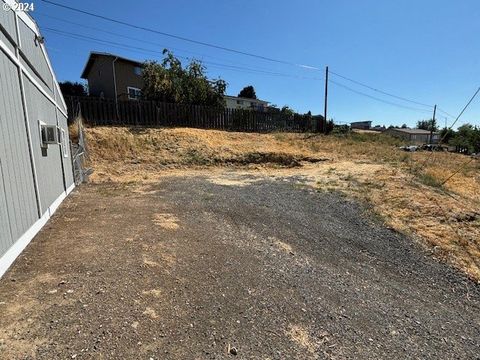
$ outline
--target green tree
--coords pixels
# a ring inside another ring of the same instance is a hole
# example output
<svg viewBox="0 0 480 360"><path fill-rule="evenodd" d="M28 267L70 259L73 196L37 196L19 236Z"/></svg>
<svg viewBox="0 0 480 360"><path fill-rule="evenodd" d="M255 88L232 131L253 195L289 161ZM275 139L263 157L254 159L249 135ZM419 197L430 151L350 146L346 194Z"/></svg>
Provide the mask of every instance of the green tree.
<svg viewBox="0 0 480 360"><path fill-rule="evenodd" d="M221 79L208 79L205 73L206 69L200 61L194 59L184 68L181 62L173 53L165 49L163 52L165 56L161 63L150 61L145 63L143 71L144 86L142 90L142 96L148 100L157 100L177 103L216 106L225 106L223 96L224 96L227 85L225 81Z"/></svg>
<svg viewBox="0 0 480 360"><path fill-rule="evenodd" d="M245 87L239 92L238 97L248 98L253 99L257 99L257 98L254 87L250 85Z"/></svg>
<svg viewBox="0 0 480 360"><path fill-rule="evenodd" d="M87 92L85 87L84 84L82 84L78 82L64 81L66 82L61 82L59 83L60 89L64 97L65 96L87 96Z"/></svg>
<svg viewBox="0 0 480 360"><path fill-rule="evenodd" d="M431 119L427 120L421 120L417 122L417 126L415 126L419 129L421 129L429 131L438 131L438 128L435 121Z"/></svg>
<svg viewBox="0 0 480 360"><path fill-rule="evenodd" d="M331 120L326 121L326 131L325 129L326 134L327 134L331 133L334 129L335 127L333 119L329 119ZM324 119L323 115L322 117L322 121Z"/></svg>
<svg viewBox="0 0 480 360"><path fill-rule="evenodd" d="M293 116L295 114L294 110L289 107L289 106L286 105L282 107L280 111L283 114L289 116Z"/></svg>
<svg viewBox="0 0 480 360"><path fill-rule="evenodd" d="M452 129L449 129L445 127L440 132L440 139L442 139L442 142L446 144L448 144L453 137L454 137L455 133Z"/></svg>
<svg viewBox="0 0 480 360"><path fill-rule="evenodd" d="M480 153L480 127L475 127L474 133L472 137L473 151L477 153L477 154Z"/></svg>
<svg viewBox="0 0 480 360"><path fill-rule="evenodd" d="M465 124L460 126L455 134L452 138L449 143L452 145L468 149L469 152L480 152L480 129L470 124Z"/></svg>

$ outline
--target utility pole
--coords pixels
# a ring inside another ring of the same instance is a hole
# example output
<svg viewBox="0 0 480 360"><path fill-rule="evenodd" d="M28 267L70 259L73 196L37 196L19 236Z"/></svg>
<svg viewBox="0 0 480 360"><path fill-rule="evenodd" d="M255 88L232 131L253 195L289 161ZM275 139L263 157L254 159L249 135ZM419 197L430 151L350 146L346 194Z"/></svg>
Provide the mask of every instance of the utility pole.
<svg viewBox="0 0 480 360"><path fill-rule="evenodd" d="M324 128L324 132L328 131L327 130L327 114L328 96L328 81L329 71L328 66L326 66L325 83L325 89L324 108L324 124L325 124Z"/></svg>
<svg viewBox="0 0 480 360"><path fill-rule="evenodd" d="M433 134L434 128L436 124L435 115L436 117L436 110L437 106L435 103L434 107L433 116L431 124L430 135L430 139L429 143L432 144L433 142Z"/></svg>

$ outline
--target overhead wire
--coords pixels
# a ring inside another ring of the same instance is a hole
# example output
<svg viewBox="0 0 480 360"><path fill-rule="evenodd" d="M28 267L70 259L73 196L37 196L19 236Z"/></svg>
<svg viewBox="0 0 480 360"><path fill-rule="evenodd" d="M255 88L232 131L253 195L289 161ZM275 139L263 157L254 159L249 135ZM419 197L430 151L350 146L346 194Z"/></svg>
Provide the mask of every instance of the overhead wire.
<svg viewBox="0 0 480 360"><path fill-rule="evenodd" d="M410 110L427 113L426 112L430 113L430 111L425 109L417 108L412 107L401 104L396 103L385 100L379 98L365 93L352 88L348 86L333 80L329 79L329 83L330 82L335 85L357 94L363 96L370 98L374 100L394 106Z"/></svg>
<svg viewBox="0 0 480 360"><path fill-rule="evenodd" d="M198 40L162 31L139 25L100 14L59 3L51 0L41 0L45 3L72 11L125 26L188 42L233 53L278 63L296 66L309 70L314 70L318 71L322 69L315 66L302 64L257 54ZM346 76L333 71L329 71L334 75L375 92L407 102L426 107L433 108L433 106L416 100L414 100L385 91ZM356 93L387 104L411 110L426 112L424 109L415 108L392 102L370 95L364 93L337 82L336 85L343 87L348 90ZM234 69L258 72L262 70L259 69L242 69L235 65L231 65L223 64L219 65L211 64L215 66L223 66ZM89 28L116 36L120 35L106 30L88 26L83 26ZM157 45L159 44L127 36L122 36L132 40ZM438 110L444 114L453 118L452 115L438 107ZM138 50L151 52L153 50L134 47ZM272 72L266 71L263 73L271 75L280 76ZM314 79L306 77L299 77L305 79ZM57 20L66 21L66 20L57 18ZM187 50L179 50L182 51L191 52ZM117 43L116 46L123 46ZM99 39L94 40L99 42ZM291 77L291 75L286 76Z"/></svg>
<svg viewBox="0 0 480 360"><path fill-rule="evenodd" d="M49 27L44 27L44 30L52 32L57 34L82 40L93 41L102 44L113 45L113 46L129 50L134 49L141 52L163 54L163 51L155 50L142 47L126 45L118 42L96 38L94 37L66 31ZM295 78L323 81L323 78L301 76L277 72L266 71L261 69L252 68L228 64L219 63L210 61L202 61L214 67L225 68L232 70L254 73L264 74L273 76L277 76ZM427 110L408 106L392 102L358 91L336 81L330 79L329 82L352 92L389 105L420 112L428 112ZM179 56L180 58L187 59L187 57Z"/></svg>
<svg viewBox="0 0 480 360"><path fill-rule="evenodd" d="M158 43L158 42L146 40L115 32L110 31L100 28L83 24L53 16L45 14L37 11L35 15L48 18L65 23L100 32L125 39L133 40L134 41L161 47L181 52L190 53L198 56L201 58L211 58L216 60L225 61L229 60L220 59L217 57L193 51ZM248 66L250 65L236 62L236 64ZM261 68L259 69L269 71L269 69Z"/></svg>
<svg viewBox="0 0 480 360"><path fill-rule="evenodd" d="M45 31L72 38L87 41L92 41L98 43L129 50L134 49L139 52L150 53L163 54L163 51L150 49L142 47L126 45L125 44L109 40L105 40L89 36L48 27L43 27ZM232 70L247 71L251 73L257 73L269 75L313 80L324 80L321 78L298 76L297 75L268 71L261 69L239 66L230 64L226 64L209 61L201 61L216 67L227 68ZM177 56L180 58L188 60L191 58L183 56Z"/></svg>
<svg viewBox="0 0 480 360"><path fill-rule="evenodd" d="M447 136L449 132L458 121L463 114L473 101L480 91L480 87L479 87L470 99L450 126L446 130L444 135L440 138L439 143L441 145ZM434 152L433 150L423 162L421 167L425 167L430 160L432 159ZM459 171L458 169L454 171L452 175L447 178L441 183L443 184L447 182L452 177ZM460 169L467 165L463 164L458 168ZM466 162L470 164L470 161Z"/></svg>
<svg viewBox="0 0 480 360"><path fill-rule="evenodd" d="M318 69L317 67L309 65L301 64L289 61L272 58L270 57L252 53L223 46L210 43L166 32L135 24L103 15L84 10L49 0L42 0L43 2L79 13L104 20L140 30L141 30L172 38L179 40L196 44L229 52L273 62L297 66L309 69Z"/></svg>
<svg viewBox="0 0 480 360"><path fill-rule="evenodd" d="M351 82L369 89L376 92L407 102L413 103L419 105L428 107L433 109L434 105L427 104L413 100L384 91L368 85L358 81L345 76L330 70L329 69L329 73Z"/></svg>

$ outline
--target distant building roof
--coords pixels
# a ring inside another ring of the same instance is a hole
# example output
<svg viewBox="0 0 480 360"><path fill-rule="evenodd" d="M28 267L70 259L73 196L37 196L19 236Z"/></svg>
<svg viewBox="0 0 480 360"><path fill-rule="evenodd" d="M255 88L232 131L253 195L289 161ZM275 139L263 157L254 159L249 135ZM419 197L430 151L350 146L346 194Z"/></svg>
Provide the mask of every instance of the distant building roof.
<svg viewBox="0 0 480 360"><path fill-rule="evenodd" d="M419 129L401 128L392 128L392 130L403 132L409 134L418 134L416 135L430 134L430 131L428 130ZM433 132L436 133L438 132Z"/></svg>
<svg viewBox="0 0 480 360"><path fill-rule="evenodd" d="M228 95L224 95L224 98L227 98L236 100L253 101L259 103L265 104L265 105L269 103L268 101L264 101L264 100L248 98L233 96Z"/></svg>
<svg viewBox="0 0 480 360"><path fill-rule="evenodd" d="M83 71L82 70L81 78L83 79L87 79L88 75L93 64L96 59L100 57L110 57L117 58L124 61L132 63L134 65L138 66L142 66L143 62L127 58L113 54L104 52L90 52L89 57Z"/></svg>
<svg viewBox="0 0 480 360"><path fill-rule="evenodd" d="M358 121L349 123L352 125L353 123L353 125L358 124L363 124L370 123L371 125L372 121L364 120L362 121Z"/></svg>

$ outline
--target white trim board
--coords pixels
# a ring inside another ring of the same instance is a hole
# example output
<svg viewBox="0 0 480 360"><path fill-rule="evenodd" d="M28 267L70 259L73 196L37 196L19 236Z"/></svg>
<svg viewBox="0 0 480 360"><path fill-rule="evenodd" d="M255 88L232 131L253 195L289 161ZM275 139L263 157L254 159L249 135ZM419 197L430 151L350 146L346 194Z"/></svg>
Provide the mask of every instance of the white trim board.
<svg viewBox="0 0 480 360"><path fill-rule="evenodd" d="M57 103L43 88L25 67L11 51L4 42L0 38L0 48L14 63L18 67L22 70L22 73L26 75L26 76L39 91L66 117L68 118L67 114Z"/></svg>
<svg viewBox="0 0 480 360"><path fill-rule="evenodd" d="M54 96L57 107L58 109L58 98L56 97L59 97L61 102L64 107L64 109L67 109L66 103L65 101L57 80L55 73L51 64L50 59L48 55L47 50L43 43L41 43L41 49L48 66L50 71L53 78L54 86ZM65 115L67 118L69 117Z"/></svg>
<svg viewBox="0 0 480 360"><path fill-rule="evenodd" d="M35 222L7 251L0 259L0 278L2 277L35 236L43 227L55 212L58 208L61 203L73 189L75 187L75 183L71 185L66 192L62 192L60 195L52 204L42 216L42 217Z"/></svg>
<svg viewBox="0 0 480 360"><path fill-rule="evenodd" d="M67 197L75 187L75 183L71 183L73 184L71 186L67 188L66 193Z"/></svg>
<svg viewBox="0 0 480 360"><path fill-rule="evenodd" d="M31 29L36 33L38 34L38 28L35 22L28 14L23 11L14 11L15 14ZM18 1L12 0L5 0L6 3L12 8L15 6Z"/></svg>

